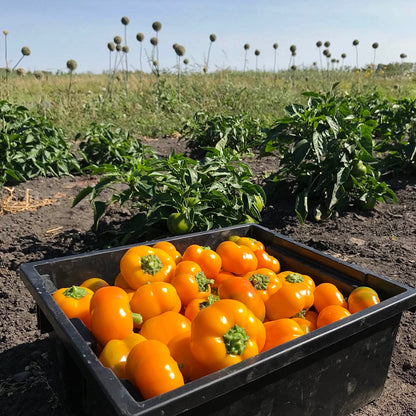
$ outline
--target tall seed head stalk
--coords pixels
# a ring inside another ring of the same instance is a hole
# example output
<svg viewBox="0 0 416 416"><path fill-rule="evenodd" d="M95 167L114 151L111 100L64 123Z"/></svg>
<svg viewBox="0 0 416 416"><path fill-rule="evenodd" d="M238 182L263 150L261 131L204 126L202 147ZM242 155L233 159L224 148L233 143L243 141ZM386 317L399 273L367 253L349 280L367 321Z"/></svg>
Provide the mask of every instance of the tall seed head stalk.
<svg viewBox="0 0 416 416"><path fill-rule="evenodd" d="M29 56L31 53L29 47L25 46L21 48L21 51L22 55L18 62L17 62L13 68L14 71L15 69L25 56Z"/></svg>
<svg viewBox="0 0 416 416"><path fill-rule="evenodd" d="M372 47L374 50L373 66L374 70L375 70L376 55L376 51L379 46L379 43L378 42L374 42L372 45Z"/></svg>
<svg viewBox="0 0 416 416"><path fill-rule="evenodd" d="M153 29L156 33L156 43L154 44L154 48L156 52L156 57L152 56L158 61L159 61L159 57L158 40L158 34L162 27L162 25L160 21L156 21L152 23L152 27Z"/></svg>
<svg viewBox="0 0 416 416"><path fill-rule="evenodd" d="M7 38L8 32L7 30L3 30L4 37L5 49L5 65L6 69L8 68L8 64L7 47ZM6 70L6 74L7 76L7 72Z"/></svg>
<svg viewBox="0 0 416 416"><path fill-rule="evenodd" d="M216 40L217 38L215 34L210 34L209 36L210 42L208 50L207 58L205 66L206 69L205 74L208 71L209 65L210 54L212 45Z"/></svg>
<svg viewBox="0 0 416 416"><path fill-rule="evenodd" d="M127 25L128 25L130 21L128 17L124 15L121 19L121 22L124 26L124 36L125 42L123 48L123 49L124 55L126 68L125 69L125 81L126 93L128 93L128 77L129 73L128 66L128 54L127 37ZM125 48L127 48L127 50L124 49Z"/></svg>
<svg viewBox="0 0 416 416"><path fill-rule="evenodd" d="M68 103L70 102L70 98L72 83L72 78L73 72L77 67L77 63L75 60L71 59L66 62L66 65L69 71L70 77L70 81L68 89Z"/></svg>
<svg viewBox="0 0 416 416"><path fill-rule="evenodd" d="M258 57L260 54L260 50L256 49L254 52L256 59L256 71L258 71Z"/></svg>
<svg viewBox="0 0 416 416"><path fill-rule="evenodd" d="M143 70L142 63L142 42L144 39L144 34L140 32L136 34L136 40L140 43L139 54L140 75L140 84L142 81L142 74Z"/></svg>
<svg viewBox="0 0 416 416"><path fill-rule="evenodd" d="M247 51L249 50L250 46L247 42L246 44L244 44L245 57L244 58L244 65L243 70L245 73L246 68L247 58Z"/></svg>
<svg viewBox="0 0 416 416"><path fill-rule="evenodd" d="M176 43L173 45L173 49L174 49L177 56L178 77L178 98L180 102L181 96L180 82L181 68L181 59L180 59L185 53L185 47Z"/></svg>
<svg viewBox="0 0 416 416"><path fill-rule="evenodd" d="M359 68L358 63L358 47L359 41L358 39L354 39L352 43L356 50L356 66L357 70Z"/></svg>
<svg viewBox="0 0 416 416"><path fill-rule="evenodd" d="M316 42L316 46L318 49L318 53L320 61L320 66L322 72L323 67L322 69L322 58L321 53L322 41L318 41Z"/></svg>
<svg viewBox="0 0 416 416"><path fill-rule="evenodd" d="M274 66L273 71L275 75L276 73L276 67L277 53L278 45L279 47L278 43L274 43L273 45L274 53Z"/></svg>
<svg viewBox="0 0 416 416"><path fill-rule="evenodd" d="M289 70L291 66L293 63L294 65L294 58L296 55L296 45L294 45L292 44L289 49L291 53L291 54L289 62Z"/></svg>

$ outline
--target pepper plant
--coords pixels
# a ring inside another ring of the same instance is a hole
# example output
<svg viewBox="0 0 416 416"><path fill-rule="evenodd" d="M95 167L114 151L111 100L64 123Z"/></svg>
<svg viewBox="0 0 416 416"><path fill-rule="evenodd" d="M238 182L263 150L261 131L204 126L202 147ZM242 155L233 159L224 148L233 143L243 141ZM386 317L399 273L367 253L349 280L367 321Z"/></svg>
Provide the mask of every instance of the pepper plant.
<svg viewBox="0 0 416 416"><path fill-rule="evenodd" d="M56 176L67 175L75 171L80 171L80 166L73 153L63 131L44 118L32 116L26 107L12 104L3 99L0 104L0 185L8 182L15 181L19 182L39 176Z"/></svg>
<svg viewBox="0 0 416 416"><path fill-rule="evenodd" d="M237 156L227 149L209 148L204 158L198 161L181 154L171 153L168 158L156 157L133 159L123 166L109 165L93 170L102 175L96 186L83 189L74 200L74 206L89 195L94 211L94 224L96 227L105 214L111 204L130 207L134 212L133 216L116 231L115 243L124 243L130 240L136 240L144 236L167 235L169 231L167 225L170 220L169 230L173 234L206 230L246 222L256 222L261 220L261 209L265 202L265 195L263 189L251 181L252 174L248 166L240 162Z"/></svg>
<svg viewBox="0 0 416 416"><path fill-rule="evenodd" d="M267 155L276 151L281 156L280 165L275 173L268 178L268 193L273 194L276 184L280 181L287 182L296 197L295 212L302 223L311 216L318 220L344 210L351 205L371 208L378 201L396 200L396 196L385 182L380 181L380 173L377 159L374 155L374 146L373 133L378 124L365 104L350 97L337 96L334 92L336 85L324 95L309 91L302 94L307 98L307 105L293 104L285 108L287 116L278 120L273 128L268 133L267 139L263 142L261 156Z"/></svg>

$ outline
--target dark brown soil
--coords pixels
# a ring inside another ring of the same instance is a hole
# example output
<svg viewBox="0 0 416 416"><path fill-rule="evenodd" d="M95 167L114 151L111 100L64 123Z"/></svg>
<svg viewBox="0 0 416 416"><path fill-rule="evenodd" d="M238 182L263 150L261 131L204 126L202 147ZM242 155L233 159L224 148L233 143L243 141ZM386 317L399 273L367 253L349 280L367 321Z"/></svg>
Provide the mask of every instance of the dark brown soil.
<svg viewBox="0 0 416 416"><path fill-rule="evenodd" d="M29 181L14 188L14 196L23 198L28 188L30 197L39 200L46 198L55 199L53 203L34 210L0 215L0 415L57 415L70 416L71 412L59 400L53 375L55 370L49 349L50 343L49 334L41 334L38 329L35 303L19 277L18 268L21 263L95 250L102 247L102 240L91 230L93 214L87 200L71 209L72 198L88 184L94 182L94 178L84 177L66 177L61 179L43 178ZM416 177L393 178L389 183L399 198L398 204L379 204L372 213L356 211L331 220L301 225L283 202L268 205L264 210L263 225L324 252L368 269L397 281L416 287ZM402 318L384 391L380 398L353 413L354 416L404 415L409 416L416 415L416 327L413 313L405 311ZM184 150L183 144L174 139L149 139L148 143L162 154L167 154L171 149ZM270 168L269 161L254 161L250 162L253 172L259 173ZM129 215L127 210L114 213L114 219ZM4 196L9 191L3 190Z"/></svg>

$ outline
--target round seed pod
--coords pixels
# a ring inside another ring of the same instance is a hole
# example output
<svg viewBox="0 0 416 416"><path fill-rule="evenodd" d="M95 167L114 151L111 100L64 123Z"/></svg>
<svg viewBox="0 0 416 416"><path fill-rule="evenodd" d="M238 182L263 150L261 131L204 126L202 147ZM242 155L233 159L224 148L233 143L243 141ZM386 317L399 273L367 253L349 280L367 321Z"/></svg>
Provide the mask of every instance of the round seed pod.
<svg viewBox="0 0 416 416"><path fill-rule="evenodd" d="M127 16L123 16L121 19L121 23L124 25L128 25L129 23L129 18Z"/></svg>
<svg viewBox="0 0 416 416"><path fill-rule="evenodd" d="M332 58L331 61L331 63L335 63L338 61L334 58Z"/></svg>
<svg viewBox="0 0 416 416"><path fill-rule="evenodd" d="M179 46L179 44L175 43L172 45L172 48L176 51L177 46Z"/></svg>
<svg viewBox="0 0 416 416"><path fill-rule="evenodd" d="M274 50L278 49L278 45L279 47L278 43L274 43L273 45L273 49L276 49Z"/></svg>
<svg viewBox="0 0 416 416"><path fill-rule="evenodd" d="M291 68L291 70L295 71L297 68L297 66L296 65L292 65Z"/></svg>
<svg viewBox="0 0 416 416"><path fill-rule="evenodd" d="M250 46L247 42L245 45L244 43L244 49L247 50L251 47Z"/></svg>
<svg viewBox="0 0 416 416"><path fill-rule="evenodd" d="M77 62L75 60L71 59L66 62L67 69L68 68L71 72L74 71L77 67Z"/></svg>
<svg viewBox="0 0 416 416"><path fill-rule="evenodd" d="M21 67L17 68L16 71L17 75L21 76L21 77L25 76L25 69Z"/></svg>
<svg viewBox="0 0 416 416"><path fill-rule="evenodd" d="M377 49L379 47L379 43L378 42L374 42L372 45L373 50L374 49Z"/></svg>
<svg viewBox="0 0 416 416"><path fill-rule="evenodd" d="M112 42L108 42L107 46L109 50L110 52L111 50L111 52L115 50L115 44Z"/></svg>
<svg viewBox="0 0 416 416"><path fill-rule="evenodd" d="M256 55L254 56L259 56L260 54L260 52L257 48L254 53Z"/></svg>
<svg viewBox="0 0 416 416"><path fill-rule="evenodd" d="M217 37L216 36L215 34L210 34L209 38L211 42L215 42Z"/></svg>
<svg viewBox="0 0 416 416"><path fill-rule="evenodd" d="M292 51L291 55L294 57L296 56L296 51Z"/></svg>
<svg viewBox="0 0 416 416"><path fill-rule="evenodd" d="M158 65L158 61L157 60L153 60L152 62L153 66L157 67Z"/></svg>
<svg viewBox="0 0 416 416"><path fill-rule="evenodd" d="M5 29L4 28L3 33L6 37L8 35L8 31Z"/></svg>
<svg viewBox="0 0 416 416"><path fill-rule="evenodd" d="M177 45L177 47L175 49L176 54L179 56L183 56L185 53L185 48L181 45Z"/></svg>
<svg viewBox="0 0 416 416"><path fill-rule="evenodd" d="M296 46L295 45L291 45L290 48L289 48L292 53L296 51Z"/></svg>
<svg viewBox="0 0 416 416"><path fill-rule="evenodd" d="M40 71L35 71L34 74L35 78L38 79L38 80L43 78L43 73Z"/></svg>
<svg viewBox="0 0 416 416"><path fill-rule="evenodd" d="M117 44L116 47L116 51L118 52L122 51L122 46L119 44Z"/></svg>
<svg viewBox="0 0 416 416"><path fill-rule="evenodd" d="M329 49L330 43L329 41L325 41L324 44L324 45L327 49L328 47Z"/></svg>
<svg viewBox="0 0 416 416"><path fill-rule="evenodd" d="M329 55L330 53L329 49L324 49L323 51L323 55L327 57L328 57L328 53Z"/></svg>
<svg viewBox="0 0 416 416"><path fill-rule="evenodd" d="M359 43L359 41L360 40L357 39L353 40L353 44L352 42L353 46L357 46Z"/></svg>
<svg viewBox="0 0 416 416"><path fill-rule="evenodd" d="M157 21L156 21L154 22L153 22L152 26L153 30L156 30L154 31L159 32L161 30L162 26L161 22Z"/></svg>
<svg viewBox="0 0 416 416"><path fill-rule="evenodd" d="M203 68L203 72L206 73L207 72L207 68L205 65Z"/></svg>
<svg viewBox="0 0 416 416"><path fill-rule="evenodd" d="M122 50L124 53L128 53L129 51L129 47L126 45L125 44L122 48Z"/></svg>
<svg viewBox="0 0 416 416"><path fill-rule="evenodd" d="M154 37L153 36L150 40L150 43L154 46L158 45L158 38Z"/></svg>
<svg viewBox="0 0 416 416"><path fill-rule="evenodd" d="M144 34L140 32L136 34L136 37L137 41L142 42L144 39Z"/></svg>
<svg viewBox="0 0 416 416"><path fill-rule="evenodd" d="M115 39L113 39L115 44L118 45L122 43L122 39L121 36L118 35L113 38Z"/></svg>
<svg viewBox="0 0 416 416"><path fill-rule="evenodd" d="M403 59L407 58L407 54L403 53L401 53L400 56L401 59Z"/></svg>
<svg viewBox="0 0 416 416"><path fill-rule="evenodd" d="M342 59L345 59L347 57L346 53L342 53L341 56Z"/></svg>
<svg viewBox="0 0 416 416"><path fill-rule="evenodd" d="M317 41L316 44L316 45L319 49L322 45L322 42L321 41Z"/></svg>
<svg viewBox="0 0 416 416"><path fill-rule="evenodd" d="M6 73L11 73L12 71L13 70L9 67L6 67Z"/></svg>
<svg viewBox="0 0 416 416"><path fill-rule="evenodd" d="M184 64L187 65L189 64L189 61L186 57L183 61Z"/></svg>
<svg viewBox="0 0 416 416"><path fill-rule="evenodd" d="M25 47L22 47L21 51L22 55L27 56L29 56L31 53L30 49L28 47L24 46Z"/></svg>

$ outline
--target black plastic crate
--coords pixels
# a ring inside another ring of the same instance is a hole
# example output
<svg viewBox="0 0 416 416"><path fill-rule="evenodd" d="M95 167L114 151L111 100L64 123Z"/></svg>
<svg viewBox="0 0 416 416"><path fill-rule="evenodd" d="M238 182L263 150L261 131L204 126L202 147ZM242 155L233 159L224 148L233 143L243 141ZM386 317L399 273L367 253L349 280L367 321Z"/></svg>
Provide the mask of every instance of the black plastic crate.
<svg viewBox="0 0 416 416"><path fill-rule="evenodd" d="M181 253L190 244L198 244L215 248L222 241L232 235L249 236L264 242L268 252L279 259L283 270L288 269L311 275L317 283L332 282L346 295L356 286L369 286L376 290L382 300L379 304L232 366L211 374L172 391L144 401L128 381L119 381L110 370L102 366L94 352L94 341L90 333L78 319L68 320L51 296L57 288L78 284L90 277L100 277L112 284L119 271L119 262L122 256L132 245L84 254L23 264L21 268L21 277L37 303L41 330L51 332L61 397L73 406L77 412L89 415L238 415L270 415L274 414L296 416L323 415L346 415L379 397L383 389L402 312L416 307L416 290L405 285L327 255L258 225L249 224L170 238ZM158 240L141 243L152 245Z"/></svg>

